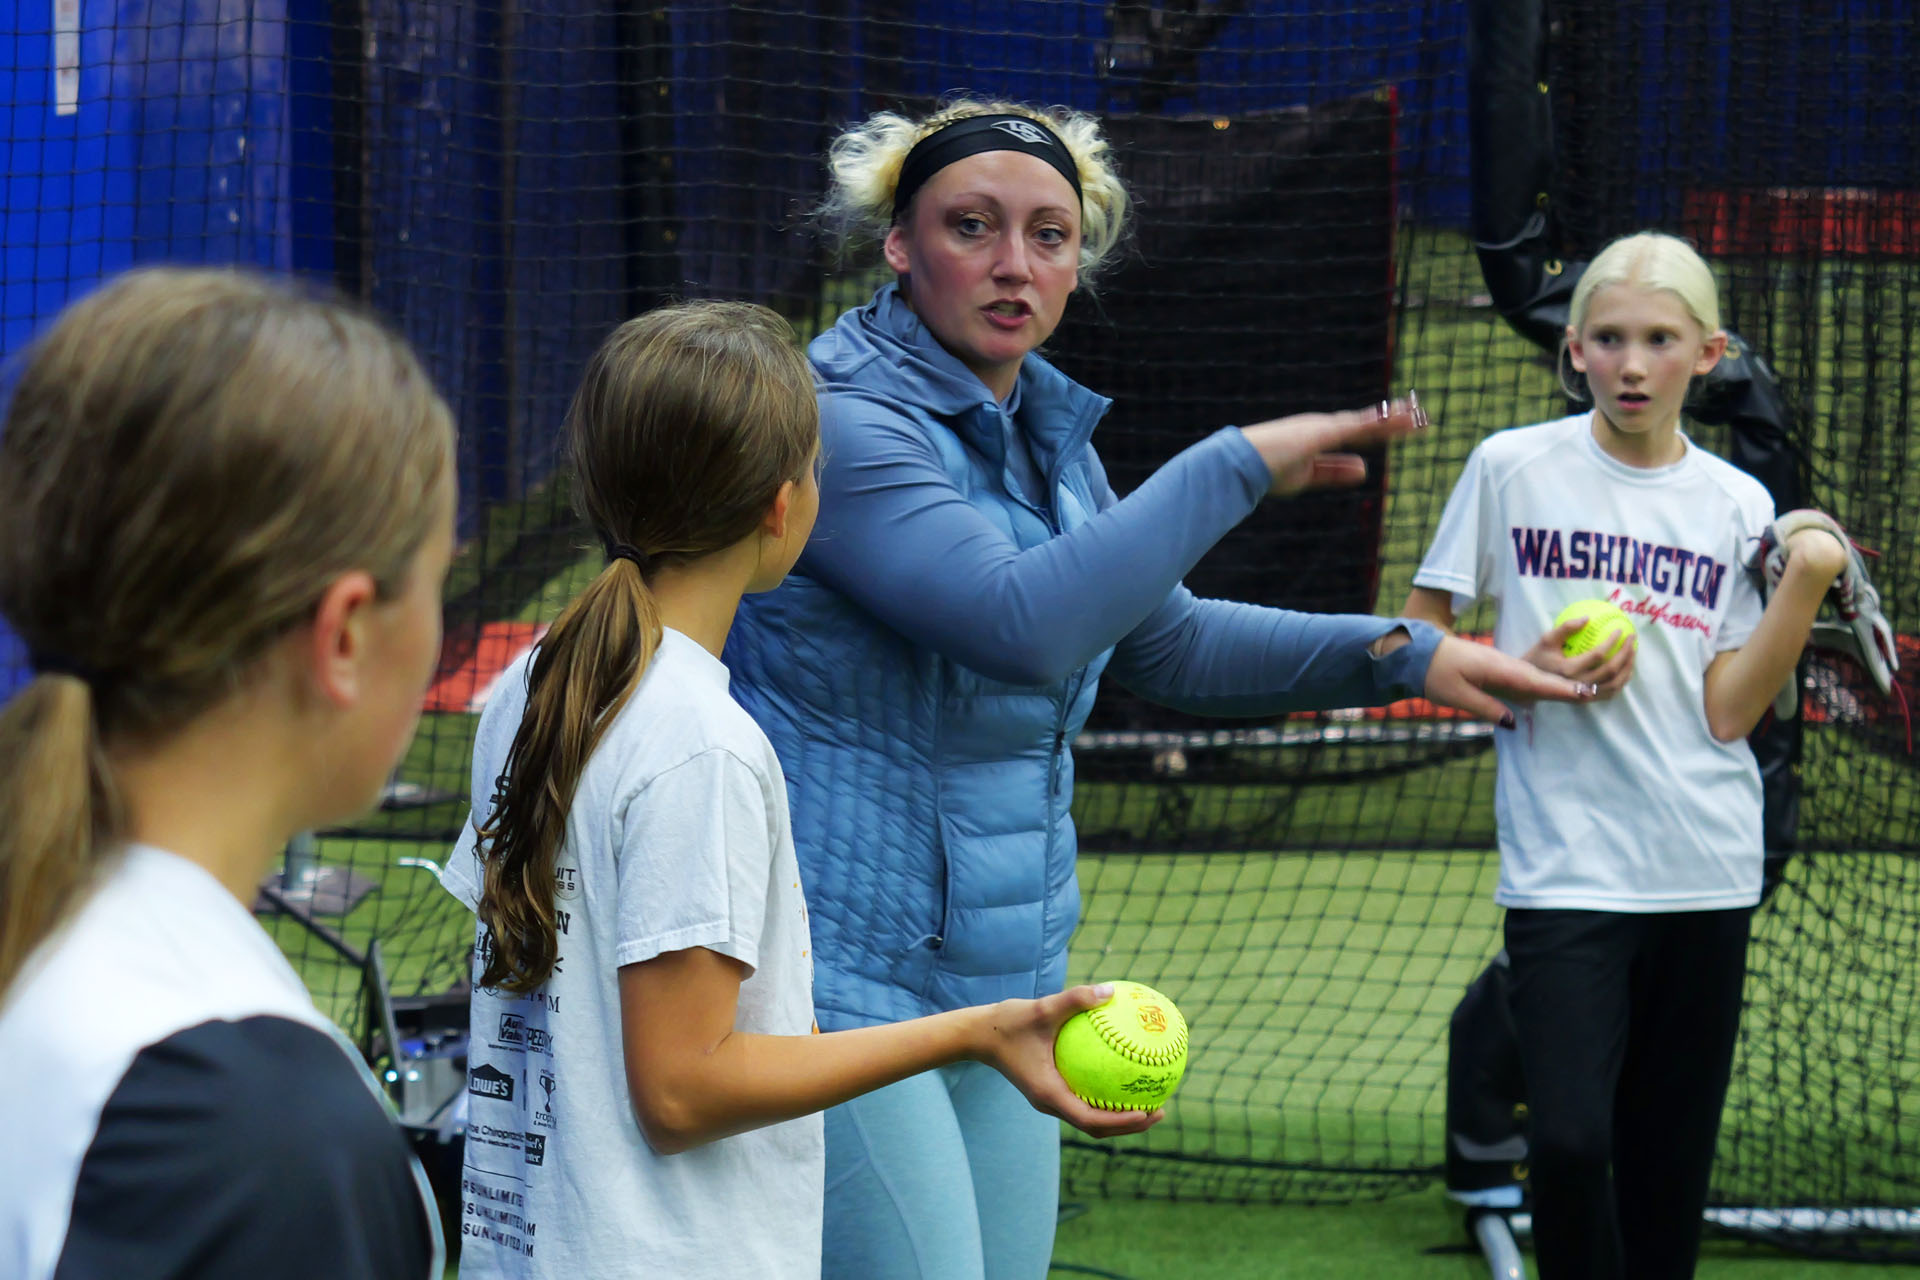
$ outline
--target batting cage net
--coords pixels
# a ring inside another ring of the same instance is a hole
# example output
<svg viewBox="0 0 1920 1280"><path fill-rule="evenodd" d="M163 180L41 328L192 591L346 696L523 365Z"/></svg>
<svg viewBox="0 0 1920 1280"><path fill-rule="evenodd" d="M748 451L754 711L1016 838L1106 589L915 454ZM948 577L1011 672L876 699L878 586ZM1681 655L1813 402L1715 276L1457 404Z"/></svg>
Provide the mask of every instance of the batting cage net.
<svg viewBox="0 0 1920 1280"><path fill-rule="evenodd" d="M1362 489L1267 504L1193 572L1198 592L1312 610L1396 612L1466 454L1486 433L1567 413L1548 347L1563 286L1611 235L1651 225L1689 235L1714 261L1748 376L1694 436L1764 476L1779 498L1821 505L1866 545L1913 683L1920 594L1914 376L1920 302L1920 38L1904 3L1413 0L1403 4L878 0L616 5L601 0L0 0L6 191L0 342L10 360L62 304L116 269L157 260L249 263L322 281L374 307L417 344L461 423L459 555L446 600L447 643L418 738L372 816L295 842L257 908L316 993L388 1073L405 1117L454 1137L471 920L433 879L466 814L469 739L492 680L600 564L572 513L555 440L581 362L614 323L668 297L719 296L768 302L810 335L873 288L873 263L833 261L807 226L833 133L879 108L923 109L955 89L1099 112L1136 201L1137 231L1117 268L1074 301L1047 354L1116 404L1096 440L1120 490L1217 426L1418 391L1438 426L1377 459ZM1196 1054L1169 1121L1141 1137L1068 1150L1070 1188L1187 1197L1338 1200L1431 1186L1445 1161L1449 1019L1498 948L1490 731L1421 703L1254 723L1176 716L1109 690L1077 749L1085 911L1071 976L1140 979L1174 996L1192 1023ZM1778 885L1757 917L1746 1015L1713 1185L1726 1222L1808 1247L1920 1253L1888 1228L1920 1201L1920 1150L1902 1113L1920 1062L1920 787L1903 712L1845 660L1815 652L1803 664L1803 714L1774 733L1768 817ZM25 676L17 646L0 636L5 686Z"/></svg>

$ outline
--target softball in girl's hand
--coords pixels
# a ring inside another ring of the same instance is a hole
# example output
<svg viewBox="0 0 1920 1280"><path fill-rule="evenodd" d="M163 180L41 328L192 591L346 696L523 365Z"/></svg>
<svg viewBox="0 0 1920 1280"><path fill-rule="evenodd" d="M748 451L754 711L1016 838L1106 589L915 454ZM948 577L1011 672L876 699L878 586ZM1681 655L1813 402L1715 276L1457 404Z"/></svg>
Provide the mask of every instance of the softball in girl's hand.
<svg viewBox="0 0 1920 1280"><path fill-rule="evenodd" d="M1130 981L1115 981L1113 997L1104 1004L1069 1018L1058 1031L1055 1047L1055 1064L1073 1093L1094 1107L1111 1110L1154 1110L1174 1092L1185 1070L1189 1033L1185 1019L1170 999L1152 988Z"/></svg>
<svg viewBox="0 0 1920 1280"><path fill-rule="evenodd" d="M1636 628L1626 613L1611 602L1598 599L1574 601L1560 612L1552 624L1557 628L1583 616L1587 618L1586 624L1564 641L1563 652L1568 657L1579 656L1598 646L1613 632L1618 632L1618 639L1607 652L1608 658L1613 656L1636 634Z"/></svg>

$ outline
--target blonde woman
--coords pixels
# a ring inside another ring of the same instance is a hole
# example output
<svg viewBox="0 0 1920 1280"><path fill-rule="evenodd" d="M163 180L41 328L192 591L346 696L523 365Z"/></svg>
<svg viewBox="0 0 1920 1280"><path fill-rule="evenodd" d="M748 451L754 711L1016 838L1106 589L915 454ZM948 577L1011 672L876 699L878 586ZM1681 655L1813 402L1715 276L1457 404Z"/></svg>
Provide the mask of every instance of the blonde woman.
<svg viewBox="0 0 1920 1280"><path fill-rule="evenodd" d="M1074 293L1116 249L1128 203L1096 121L1083 113L963 99L921 119L883 113L839 136L828 157L833 182L824 217L844 241L875 245L897 277L813 342L809 356L823 384L822 526L784 587L745 602L728 652L738 694L773 739L792 785L795 844L815 915L818 1018L825 1028L856 1027L1013 996L1058 992L1078 911L1070 750L1104 675L1165 706L1250 717L1424 695L1499 721L1510 715L1495 695L1574 698L1575 683L1410 620L1312 615L1193 598L1180 579L1265 497L1361 479L1364 464L1347 449L1400 438L1426 424L1412 402L1224 428L1173 459L1131 496L1112 492L1091 439L1108 401L1064 377L1039 355ZM1048 1269L1058 1196L1058 1129L989 1073L966 1066L906 1081L829 1113L826 1272L830 1277L1038 1278Z"/></svg>
<svg viewBox="0 0 1920 1280"><path fill-rule="evenodd" d="M406 345L364 315L239 273L156 269L120 278L69 308L30 351L0 432L0 612L30 650L34 676L0 714L0 1117L9 1152L0 1166L0 1272L10 1277L439 1279L443 1252L431 1195L371 1077L250 913L258 882L291 835L366 810L411 735L440 644L440 592L451 549L454 496L451 416Z"/></svg>

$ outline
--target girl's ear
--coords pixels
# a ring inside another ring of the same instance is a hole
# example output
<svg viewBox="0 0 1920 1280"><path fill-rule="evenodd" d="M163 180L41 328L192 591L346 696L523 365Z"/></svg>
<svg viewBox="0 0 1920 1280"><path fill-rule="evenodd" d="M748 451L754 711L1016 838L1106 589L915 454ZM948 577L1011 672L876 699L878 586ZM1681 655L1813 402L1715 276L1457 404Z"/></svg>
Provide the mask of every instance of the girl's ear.
<svg viewBox="0 0 1920 1280"><path fill-rule="evenodd" d="M777 541L786 536L788 518L797 487L795 481L785 481L779 488L761 526L762 534Z"/></svg>
<svg viewBox="0 0 1920 1280"><path fill-rule="evenodd" d="M1583 373L1587 372L1583 348L1577 332L1570 323L1565 330L1565 347L1573 367L1578 372Z"/></svg>
<svg viewBox="0 0 1920 1280"><path fill-rule="evenodd" d="M1724 330L1717 330L1705 339L1701 353L1694 367L1695 377L1707 374L1729 350L1729 336Z"/></svg>
<svg viewBox="0 0 1920 1280"><path fill-rule="evenodd" d="M344 573L325 589L314 611L305 643L300 646L303 667L318 695L334 706L345 708L357 701L362 691L368 640L366 629L369 612L379 596L371 575L360 569Z"/></svg>

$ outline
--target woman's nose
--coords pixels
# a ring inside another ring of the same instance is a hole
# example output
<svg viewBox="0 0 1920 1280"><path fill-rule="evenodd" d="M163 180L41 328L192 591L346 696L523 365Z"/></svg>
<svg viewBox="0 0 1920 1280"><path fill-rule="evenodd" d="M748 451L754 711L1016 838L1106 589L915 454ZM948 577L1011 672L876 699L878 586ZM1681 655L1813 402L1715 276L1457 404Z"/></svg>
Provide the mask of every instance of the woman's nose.
<svg viewBox="0 0 1920 1280"><path fill-rule="evenodd" d="M1019 236L1011 236L1004 239L1002 250L997 260L995 273L997 278L1023 281L1030 277L1029 260L1025 244Z"/></svg>

